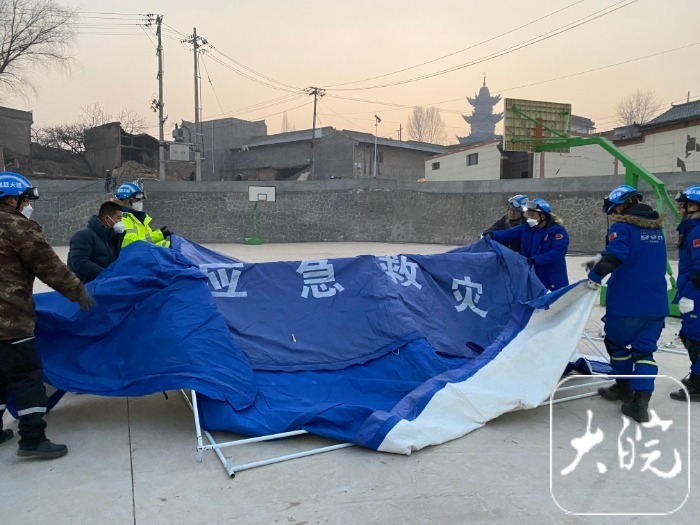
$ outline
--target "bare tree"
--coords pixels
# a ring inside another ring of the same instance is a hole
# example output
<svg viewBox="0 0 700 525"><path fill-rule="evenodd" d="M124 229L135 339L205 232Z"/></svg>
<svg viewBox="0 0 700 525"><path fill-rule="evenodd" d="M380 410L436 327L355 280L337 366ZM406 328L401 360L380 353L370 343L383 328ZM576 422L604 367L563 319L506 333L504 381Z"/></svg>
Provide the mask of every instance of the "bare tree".
<svg viewBox="0 0 700 525"><path fill-rule="evenodd" d="M123 108L118 115L118 120L123 130L128 133L135 134L145 133L147 129L146 120L143 116L136 111L130 108Z"/></svg>
<svg viewBox="0 0 700 525"><path fill-rule="evenodd" d="M68 150L74 153L84 161L88 169L92 170L85 153L85 133L90 129L113 121L114 117L105 111L98 102L80 107L82 112L77 122L40 128L32 131L33 140L40 145ZM121 122L122 129L130 133L141 133L146 129L145 119L134 110L129 108L123 108L118 116Z"/></svg>
<svg viewBox="0 0 700 525"><path fill-rule="evenodd" d="M71 53L76 34L75 23L77 14L74 10L61 6L55 0L0 0L0 88L20 93L34 90L30 77L30 70L36 66L46 69L53 67L68 68L72 59Z"/></svg>
<svg viewBox="0 0 700 525"><path fill-rule="evenodd" d="M621 126L625 126L635 124L643 124L655 116L661 108L661 103L654 92L650 89L644 90L638 89L630 96L621 100L618 104L616 111L617 121Z"/></svg>
<svg viewBox="0 0 700 525"><path fill-rule="evenodd" d="M409 117L407 127L407 136L412 140L437 144L441 144L445 142L447 137L445 126L436 107L431 107L428 108L417 106Z"/></svg>
<svg viewBox="0 0 700 525"><path fill-rule="evenodd" d="M103 109L98 102L96 102L81 107L81 115L78 122L83 126L85 130L105 124L112 121L113 117Z"/></svg>

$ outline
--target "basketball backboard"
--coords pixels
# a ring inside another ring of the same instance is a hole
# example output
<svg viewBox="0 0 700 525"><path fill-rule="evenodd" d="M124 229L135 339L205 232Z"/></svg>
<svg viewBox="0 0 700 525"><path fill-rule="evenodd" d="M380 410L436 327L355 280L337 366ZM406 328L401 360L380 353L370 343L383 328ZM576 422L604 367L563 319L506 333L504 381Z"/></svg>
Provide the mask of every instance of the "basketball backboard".
<svg viewBox="0 0 700 525"><path fill-rule="evenodd" d="M571 114L571 104L562 103L505 98L505 114L503 147L504 151L517 151L534 152L537 145L569 137ZM569 148L562 148L547 151L569 152Z"/></svg>
<svg viewBox="0 0 700 525"><path fill-rule="evenodd" d="M276 198L276 186L249 186L249 202L266 202L275 202Z"/></svg>

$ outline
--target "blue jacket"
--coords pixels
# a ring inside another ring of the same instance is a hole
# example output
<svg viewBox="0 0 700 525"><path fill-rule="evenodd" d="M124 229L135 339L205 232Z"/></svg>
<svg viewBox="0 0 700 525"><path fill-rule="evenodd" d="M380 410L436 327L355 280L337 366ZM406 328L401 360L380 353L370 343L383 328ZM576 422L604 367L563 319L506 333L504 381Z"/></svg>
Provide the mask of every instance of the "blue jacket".
<svg viewBox="0 0 700 525"><path fill-rule="evenodd" d="M491 233L493 239L501 244L507 245L519 241L520 245L520 254L527 258L534 266L536 274L545 287L551 291L559 289L569 284L565 258L569 243L569 237L560 220L555 216L551 216L543 228L531 227L525 222L518 227L500 231L495 231Z"/></svg>
<svg viewBox="0 0 700 525"><path fill-rule="evenodd" d="M663 218L648 205L639 203L629 207L623 214L611 216L613 223L609 228L604 255L609 254L621 262L613 271L609 279L606 300L606 314L631 317L666 317L669 313L666 274L667 257L664 232L662 228Z"/></svg>
<svg viewBox="0 0 700 525"><path fill-rule="evenodd" d="M695 213L693 216L682 220L677 229L679 236L678 246L679 254L678 277L677 282L678 292L676 300L685 297L698 301L700 298L700 291L692 284L691 277L694 272L698 272L696 279L700 278L700 213Z"/></svg>
<svg viewBox="0 0 700 525"><path fill-rule="evenodd" d="M70 240L70 248L68 256L68 266L82 282L86 283L93 280L108 266L118 258L123 235L117 234L111 229L102 224L97 216L93 215L89 220L87 227L80 230L74 234Z"/></svg>

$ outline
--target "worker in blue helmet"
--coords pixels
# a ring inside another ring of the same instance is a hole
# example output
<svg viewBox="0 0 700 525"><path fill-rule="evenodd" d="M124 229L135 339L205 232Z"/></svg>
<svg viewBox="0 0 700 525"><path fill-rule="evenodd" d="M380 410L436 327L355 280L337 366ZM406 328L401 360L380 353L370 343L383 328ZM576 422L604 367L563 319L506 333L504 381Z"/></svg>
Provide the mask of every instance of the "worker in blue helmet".
<svg viewBox="0 0 700 525"><path fill-rule="evenodd" d="M682 219L677 229L679 236L678 244L679 258L678 292L674 301L678 303L682 319L681 329L679 335L688 352L691 362L690 375L682 381L687 390L681 389L670 394L671 398L680 401L700 402L700 185L693 185L678 193L676 199L679 204L679 210L682 215Z"/></svg>
<svg viewBox="0 0 700 525"><path fill-rule="evenodd" d="M143 211L143 204L146 199L146 193L134 182L128 182L121 185L116 191L115 198L122 208L123 213L122 220L126 228L122 244L122 248L136 241L142 241L149 242L155 245L166 247L170 247L170 239L171 233L167 225L155 230L151 228L151 224L152 218Z"/></svg>
<svg viewBox="0 0 700 525"><path fill-rule="evenodd" d="M602 397L611 401L623 401L622 412L638 422L649 422L648 405L654 389L654 378L637 376L657 376L658 369L654 356L666 317L669 313L667 291L666 272L667 256L662 216L643 202L643 195L632 186L622 185L613 189L604 201L603 211L610 216L611 224L607 234L605 251L584 264L590 269L588 274L589 284L593 289L599 287L604 277L610 275L606 297L605 334L604 343L610 356L613 375L635 376L634 378L618 378L612 386L597 390Z"/></svg>
<svg viewBox="0 0 700 525"><path fill-rule="evenodd" d="M18 427L20 436L17 456L48 459L61 457L68 452L64 444L55 444L46 438L44 416L47 409L46 391L43 382L42 360L35 346L35 305L33 295L33 285L36 277L85 310L89 310L96 304L80 281L59 258L43 236L40 225L30 219L32 207L31 202L39 198L38 189L22 175L11 172L1 172L0 177L0 436L0 445L13 439L13 430L3 428L2 420L8 399L8 394L12 392L19 419Z"/></svg>
<svg viewBox="0 0 700 525"><path fill-rule="evenodd" d="M568 285L569 283L565 257L569 247L569 236L561 220L553 213L547 201L541 198L536 198L525 203L527 220L518 227L507 230L495 231L488 233L494 240L505 245L515 242L521 243L519 253L526 258L528 263L534 267L536 275L548 290L553 291Z"/></svg>
<svg viewBox="0 0 700 525"><path fill-rule="evenodd" d="M508 199L506 207L506 213L481 235L487 235L491 232L505 230L519 226L523 223L526 210L526 204L528 200L527 195L517 194ZM510 249L517 252L520 248L520 243L517 241L506 245Z"/></svg>

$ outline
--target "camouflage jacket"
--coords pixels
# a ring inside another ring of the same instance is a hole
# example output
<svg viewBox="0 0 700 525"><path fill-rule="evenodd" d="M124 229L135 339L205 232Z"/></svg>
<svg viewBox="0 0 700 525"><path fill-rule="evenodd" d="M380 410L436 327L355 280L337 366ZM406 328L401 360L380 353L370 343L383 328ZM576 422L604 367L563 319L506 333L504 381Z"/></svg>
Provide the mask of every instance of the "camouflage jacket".
<svg viewBox="0 0 700 525"><path fill-rule="evenodd" d="M82 293L87 293L81 282L59 258L43 236L41 228L37 223L26 218L11 206L0 202L0 340L7 340L33 336L35 320L35 306L33 296L33 285L35 276L72 301L76 301Z"/></svg>

